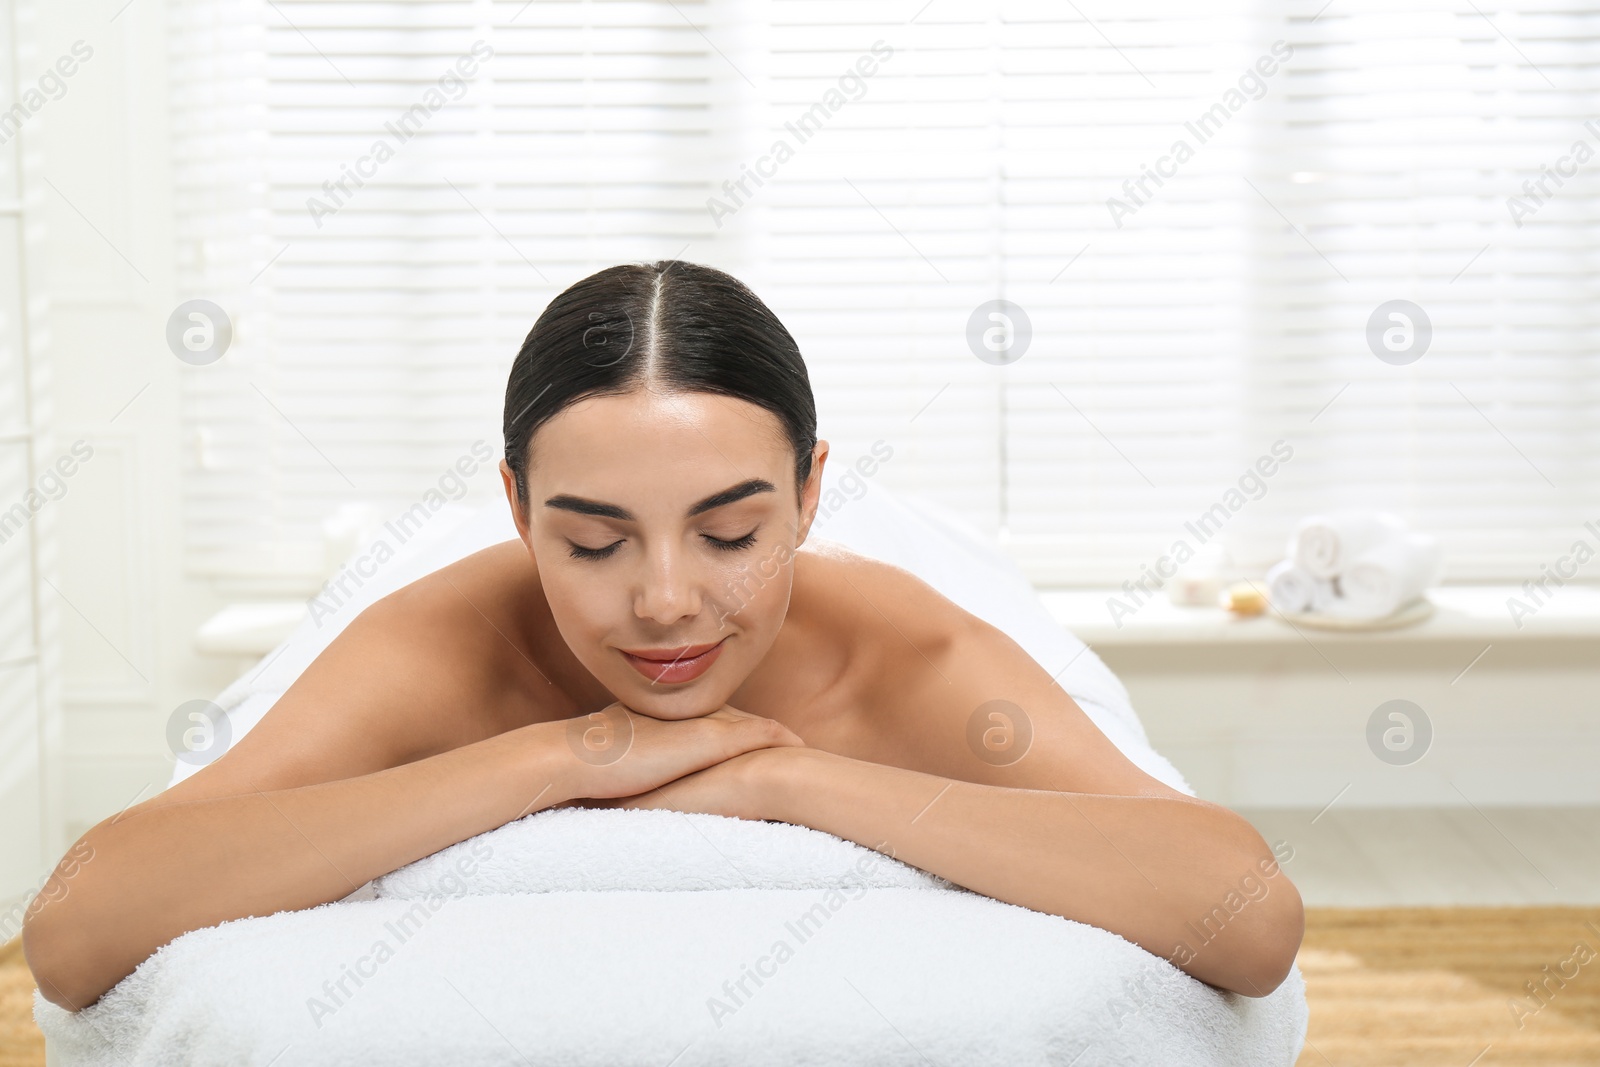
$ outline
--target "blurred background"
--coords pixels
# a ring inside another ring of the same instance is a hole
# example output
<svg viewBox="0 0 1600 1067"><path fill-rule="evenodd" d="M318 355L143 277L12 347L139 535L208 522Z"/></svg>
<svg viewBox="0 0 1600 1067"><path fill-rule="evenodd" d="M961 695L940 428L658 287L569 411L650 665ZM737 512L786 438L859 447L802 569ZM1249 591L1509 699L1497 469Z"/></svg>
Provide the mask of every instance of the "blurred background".
<svg viewBox="0 0 1600 1067"><path fill-rule="evenodd" d="M8 939L48 869L90 825L166 787L189 701L212 699L325 599L359 586L361 553L431 531L500 496L501 404L509 362L545 303L577 279L615 263L682 257L745 279L790 328L807 360L835 464L878 458L858 485L932 497L998 540L1070 626L1125 679L1152 740L1207 798L1242 811L1296 856L1285 867L1321 915L1302 961L1314 999L1309 1062L1600 1062L1600 979L1586 971L1543 1000L1530 985L1583 941L1599 948L1600 761L1600 157L1600 9L1567 2L1028 2L1024 0L395 0L0 0L0 892ZM1214 605L1231 581L1263 578L1307 515L1380 508L1436 540L1445 563L1411 625L1329 630L1269 609L1249 618Z"/></svg>

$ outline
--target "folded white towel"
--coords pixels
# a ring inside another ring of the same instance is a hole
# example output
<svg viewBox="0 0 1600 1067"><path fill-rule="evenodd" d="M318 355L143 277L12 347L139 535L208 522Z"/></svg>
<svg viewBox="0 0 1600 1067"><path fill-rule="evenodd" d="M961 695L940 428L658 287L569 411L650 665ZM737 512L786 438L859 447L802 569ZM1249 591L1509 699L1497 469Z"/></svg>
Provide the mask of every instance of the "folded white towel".
<svg viewBox="0 0 1600 1067"><path fill-rule="evenodd" d="M1407 532L1403 521L1391 513L1351 509L1310 516L1301 522L1289 541L1288 556L1313 577L1328 579L1340 574L1360 555L1386 541L1401 537Z"/></svg>
<svg viewBox="0 0 1600 1067"><path fill-rule="evenodd" d="M1334 599L1335 592L1332 580L1314 577L1291 559L1286 559L1269 569L1266 576L1269 600L1275 609L1286 614L1327 611Z"/></svg>
<svg viewBox="0 0 1600 1067"><path fill-rule="evenodd" d="M856 883L876 888L949 889L950 883L885 855L809 827L668 810L573 807L546 809L456 844L374 880L375 898L424 899L437 895L645 890L698 891L760 887L783 889L823 889L837 885L848 871Z"/></svg>
<svg viewBox="0 0 1600 1067"><path fill-rule="evenodd" d="M1361 553L1338 577L1339 595L1328 609L1330 613L1352 618L1383 618L1393 613L1419 596L1439 579L1442 568L1442 550L1436 538L1422 533L1411 533L1382 543Z"/></svg>
<svg viewBox="0 0 1600 1067"><path fill-rule="evenodd" d="M336 903L194 930L163 947L96 1003L74 1015L36 996L34 1010L55 1067L185 1067L227 1063L257 1067L522 1063L542 1067L651 1065L942 1064L951 1067L1183 1064L1187 1067L1291 1067L1303 1043L1308 1013L1299 969L1265 999L1221 992L1113 933L952 887L914 884L928 877L884 855L815 831L779 823L628 809L560 809L531 816L436 853L381 881L403 897ZM569 891L579 880L614 891ZM740 887L664 892L663 886ZM663 854L680 857L655 874ZM646 862L629 851L650 848Z"/></svg>

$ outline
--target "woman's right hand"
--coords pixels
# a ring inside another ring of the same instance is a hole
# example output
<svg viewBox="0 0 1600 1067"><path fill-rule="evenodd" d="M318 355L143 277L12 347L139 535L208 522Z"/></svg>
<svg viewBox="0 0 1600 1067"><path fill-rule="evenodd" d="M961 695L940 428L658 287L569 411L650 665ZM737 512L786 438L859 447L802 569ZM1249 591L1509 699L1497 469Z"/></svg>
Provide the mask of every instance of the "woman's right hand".
<svg viewBox="0 0 1600 1067"><path fill-rule="evenodd" d="M601 799L634 796L749 751L766 747L804 746L804 740L776 720L748 713L727 705L701 716L680 720L664 720L637 713L618 702L595 712L565 721L565 740L574 757L576 779L572 791L578 797Z"/></svg>

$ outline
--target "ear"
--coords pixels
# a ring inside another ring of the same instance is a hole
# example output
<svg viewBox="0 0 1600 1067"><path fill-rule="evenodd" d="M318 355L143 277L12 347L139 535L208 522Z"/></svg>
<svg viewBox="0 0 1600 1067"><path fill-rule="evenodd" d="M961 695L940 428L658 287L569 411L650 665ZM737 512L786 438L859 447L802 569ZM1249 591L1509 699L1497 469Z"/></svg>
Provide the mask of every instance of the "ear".
<svg viewBox="0 0 1600 1067"><path fill-rule="evenodd" d="M820 495L824 466L829 453L829 443L824 440L819 440L814 447L812 455L812 466L801 494L801 518L799 534L795 544L796 549L805 542L819 507Z"/></svg>
<svg viewBox="0 0 1600 1067"><path fill-rule="evenodd" d="M499 464L505 491L519 536L532 555L530 528L527 515L523 506L517 498L515 474L503 458Z"/></svg>

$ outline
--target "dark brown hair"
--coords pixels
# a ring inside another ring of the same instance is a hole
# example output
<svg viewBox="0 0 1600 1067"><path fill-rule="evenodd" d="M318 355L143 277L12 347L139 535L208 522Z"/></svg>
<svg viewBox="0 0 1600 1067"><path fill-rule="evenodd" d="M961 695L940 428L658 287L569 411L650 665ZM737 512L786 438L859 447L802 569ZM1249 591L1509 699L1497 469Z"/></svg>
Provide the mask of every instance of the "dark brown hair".
<svg viewBox="0 0 1600 1067"><path fill-rule="evenodd" d="M767 306L743 282L720 270L678 259L608 267L575 283L552 300L532 327L512 365L506 392L503 427L506 460L515 477L519 505L526 507L526 468L532 436L539 426L573 403L588 397L625 394L647 383L678 391L713 393L743 399L775 414L796 454L796 491L809 476L816 437L816 408L806 368L794 339Z"/></svg>

